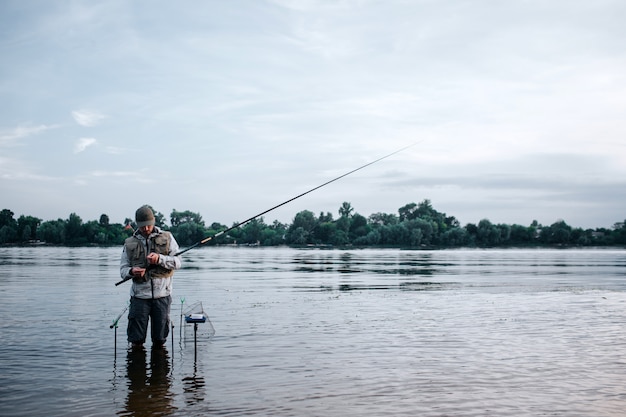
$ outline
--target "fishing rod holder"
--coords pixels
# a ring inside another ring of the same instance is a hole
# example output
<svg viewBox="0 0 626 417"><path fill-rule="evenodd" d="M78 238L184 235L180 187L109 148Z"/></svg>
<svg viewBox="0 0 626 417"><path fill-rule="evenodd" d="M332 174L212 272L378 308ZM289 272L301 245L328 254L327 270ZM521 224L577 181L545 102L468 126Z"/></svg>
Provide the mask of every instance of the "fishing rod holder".
<svg viewBox="0 0 626 417"><path fill-rule="evenodd" d="M189 324L193 322L194 332L194 361L196 360L197 356L197 336L198 324L201 323L205 323L207 319L204 315L200 314L192 314L188 316L185 316L185 322Z"/></svg>
<svg viewBox="0 0 626 417"><path fill-rule="evenodd" d="M194 361L197 357L198 329L200 324L209 325L203 330L207 333L208 339L214 335L215 331L207 313L203 310L202 302L197 302L190 306L186 311L182 313L186 325L193 325L194 347ZM187 333L185 332L185 337Z"/></svg>

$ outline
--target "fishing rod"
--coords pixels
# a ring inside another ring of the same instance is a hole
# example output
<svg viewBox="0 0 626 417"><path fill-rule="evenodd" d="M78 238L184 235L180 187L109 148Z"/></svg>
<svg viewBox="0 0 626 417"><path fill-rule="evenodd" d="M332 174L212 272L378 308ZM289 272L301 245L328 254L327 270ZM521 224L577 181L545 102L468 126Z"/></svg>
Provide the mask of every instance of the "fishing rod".
<svg viewBox="0 0 626 417"><path fill-rule="evenodd" d="M285 201L266 210L249 218L213 235L203 239L197 242L185 249L176 253L174 256L178 256L186 252L210 241L259 217L289 203L310 193L334 182L349 175L367 167L401 152L415 145L420 142L416 142L377 159L352 170L326 182ZM117 286L133 277L127 277L115 284Z"/></svg>

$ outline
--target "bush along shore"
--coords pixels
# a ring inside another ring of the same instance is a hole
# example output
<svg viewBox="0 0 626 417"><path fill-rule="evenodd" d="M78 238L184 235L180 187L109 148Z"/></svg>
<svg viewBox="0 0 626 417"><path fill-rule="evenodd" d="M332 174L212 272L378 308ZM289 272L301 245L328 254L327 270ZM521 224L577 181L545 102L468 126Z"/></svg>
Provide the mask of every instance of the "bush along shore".
<svg viewBox="0 0 626 417"><path fill-rule="evenodd" d="M517 247L626 246L626 221L618 222L609 228L584 229L570 226L563 220L558 220L550 225L542 225L535 221L527 226L515 224L493 224L487 219L461 226L456 218L435 210L428 199L418 203L410 203L398 209L398 214L375 213L367 217L355 212L350 203L344 201L336 218L329 212L316 215L307 209L296 214L291 224L286 224L276 221L268 225L261 216L211 240L211 244L270 246L377 247L427 248L436 249L463 247ZM68 218L44 221L33 216L21 215L18 219L10 209L3 209L0 213L0 245L30 245L103 246L122 245L125 239L133 233L135 226L133 219L126 218L123 223L110 223L108 215L102 214L99 219L85 222L75 213L71 213ZM200 213L173 210L167 222L163 214L153 209L158 226L173 233L181 247L192 245L229 227L215 222L207 226Z"/></svg>

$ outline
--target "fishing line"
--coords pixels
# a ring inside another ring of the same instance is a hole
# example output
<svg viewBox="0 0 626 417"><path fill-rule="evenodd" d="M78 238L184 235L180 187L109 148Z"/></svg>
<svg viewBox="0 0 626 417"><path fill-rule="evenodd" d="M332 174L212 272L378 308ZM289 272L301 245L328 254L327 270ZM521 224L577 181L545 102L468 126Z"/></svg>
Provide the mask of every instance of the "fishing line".
<svg viewBox="0 0 626 417"><path fill-rule="evenodd" d="M198 246L206 243L214 238L218 237L251 221L280 207L287 204L312 192L360 170L380 161L405 150L417 144L418 143L414 143L391 153L348 172L311 189L281 203L235 225L231 227L219 232L213 236L208 237L177 253L176 256L180 255Z"/></svg>
<svg viewBox="0 0 626 417"><path fill-rule="evenodd" d="M287 204L310 193L334 182L358 171L376 163L390 157L416 145L421 142L417 142L404 147L350 171L339 176L313 188L287 200L251 217L228 228L204 239L175 254L174 256L180 255L190 250L206 243L210 241L259 217ZM128 277L114 284L117 286L132 278Z"/></svg>

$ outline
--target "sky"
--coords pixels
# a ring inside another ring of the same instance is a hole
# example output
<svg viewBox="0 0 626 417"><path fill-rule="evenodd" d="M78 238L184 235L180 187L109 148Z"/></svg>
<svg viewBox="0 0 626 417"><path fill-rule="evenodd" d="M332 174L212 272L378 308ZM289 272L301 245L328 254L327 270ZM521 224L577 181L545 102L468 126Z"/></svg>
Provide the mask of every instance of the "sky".
<svg viewBox="0 0 626 417"><path fill-rule="evenodd" d="M0 208L47 221L78 214L85 223L106 214L112 223L123 223L140 205L149 204L168 218L172 210L198 212L208 226L215 221L227 225L244 220L352 170L407 146L411 146L262 216L265 222L291 222L301 210L337 215L340 206L347 201L358 214L394 213L407 204L430 200L433 207L465 225L487 219L494 223L530 225L535 220L546 226L561 220L576 228L610 227L626 219L626 2L620 0L472 0L235 0L231 1L91 0L2 0L0 10Z"/></svg>

